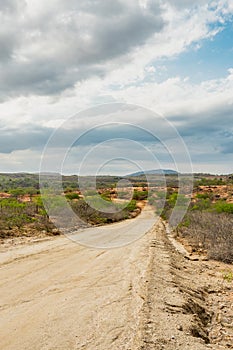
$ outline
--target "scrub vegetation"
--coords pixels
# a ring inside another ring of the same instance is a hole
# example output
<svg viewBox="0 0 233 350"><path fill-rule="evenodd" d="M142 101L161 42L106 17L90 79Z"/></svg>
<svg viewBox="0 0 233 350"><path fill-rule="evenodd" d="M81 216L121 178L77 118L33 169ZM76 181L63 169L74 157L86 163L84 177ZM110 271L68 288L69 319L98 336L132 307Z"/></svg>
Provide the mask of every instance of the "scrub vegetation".
<svg viewBox="0 0 233 350"><path fill-rule="evenodd" d="M109 176L98 177L96 183L97 189L93 189L93 177L87 177L81 180L87 190L83 193L78 189L78 176L62 176L64 192L60 194L61 201L48 193L43 197L48 206L54 206L53 211L61 213L65 198L72 209L84 223L97 225L115 222L137 216L141 210L141 202L147 199L148 191L142 187L138 188L136 183L133 184L134 188L132 196L127 188L122 188L121 193L117 193L116 186L118 182L121 178ZM51 235L56 235L60 234L58 230L51 221L45 209L44 204L39 189L39 176L35 174L0 174L0 239L13 237ZM56 180L56 176L52 175L54 183Z"/></svg>
<svg viewBox="0 0 233 350"><path fill-rule="evenodd" d="M233 263L233 189L232 175L224 178L202 178L195 181L195 185L190 205L186 214L183 220L175 229L176 238L184 244L195 254L204 254L209 258L229 263ZM166 202L162 215L165 220L169 220L172 210L176 203L178 196L177 190L170 188L167 195ZM186 201L184 195L182 200Z"/></svg>
<svg viewBox="0 0 233 350"><path fill-rule="evenodd" d="M233 254L232 250L233 242L233 176L216 176L205 174L195 174L194 190L190 201L190 195L178 194L178 175L166 175L166 188L160 176L150 176L150 190L147 186L147 179L143 175L124 178L113 176L100 176L95 179L96 189L93 185L93 177L82 178L82 184L86 189L83 194L78 187L79 180L78 176L62 176L63 185L62 202L66 199L72 209L86 225L101 225L115 222L137 216L146 202L155 207L156 213L168 221L175 205L177 211L185 209L190 202L187 213L181 223L175 228L176 238L189 247L194 254L204 254L209 258L231 263L233 262ZM61 234L51 221L45 209L39 190L39 176L35 174L0 174L0 239L14 237L56 235ZM125 181L125 187L118 188L117 185L121 179L126 179L133 184L131 188ZM55 200L48 195L47 200L56 205ZM62 210L58 202L58 212ZM55 183L57 176L52 175ZM184 174L183 180L187 179Z"/></svg>

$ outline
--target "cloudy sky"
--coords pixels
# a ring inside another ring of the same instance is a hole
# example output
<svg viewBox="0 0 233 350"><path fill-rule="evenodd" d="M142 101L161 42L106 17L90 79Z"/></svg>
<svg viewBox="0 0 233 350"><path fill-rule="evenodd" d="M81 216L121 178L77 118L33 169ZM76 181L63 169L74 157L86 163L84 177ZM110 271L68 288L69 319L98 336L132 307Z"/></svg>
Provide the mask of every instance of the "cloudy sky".
<svg viewBox="0 0 233 350"><path fill-rule="evenodd" d="M66 155L64 173L78 173L83 166L83 173L101 172L122 174L143 168L149 169L159 166L189 171L191 162L194 172L233 173L233 4L232 0L203 1L175 0L49 0L0 0L0 149L0 172L39 171L42 154L49 160L50 170L58 170L62 155ZM56 139L52 140L43 154L43 150L50 137L55 133ZM192 161L187 156L182 140L186 145Z"/></svg>

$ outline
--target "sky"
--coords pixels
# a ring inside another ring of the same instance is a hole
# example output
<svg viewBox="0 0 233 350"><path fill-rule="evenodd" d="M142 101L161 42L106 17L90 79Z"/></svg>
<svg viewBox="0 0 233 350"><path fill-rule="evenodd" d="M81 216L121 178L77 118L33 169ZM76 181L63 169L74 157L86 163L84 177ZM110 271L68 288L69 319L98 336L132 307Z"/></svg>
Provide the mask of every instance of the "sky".
<svg viewBox="0 0 233 350"><path fill-rule="evenodd" d="M196 1L182 0L66 0L1 0L0 6L0 172L24 172L57 171L69 174L94 174L98 173L122 175L133 172L161 167L187 172L191 171L224 174L233 173L233 0Z"/></svg>

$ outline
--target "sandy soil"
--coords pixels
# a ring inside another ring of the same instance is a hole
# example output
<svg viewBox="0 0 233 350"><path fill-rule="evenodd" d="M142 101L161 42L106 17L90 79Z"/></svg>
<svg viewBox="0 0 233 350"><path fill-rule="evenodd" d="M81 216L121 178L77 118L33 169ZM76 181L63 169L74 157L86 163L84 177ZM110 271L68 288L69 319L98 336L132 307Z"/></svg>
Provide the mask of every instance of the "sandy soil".
<svg viewBox="0 0 233 350"><path fill-rule="evenodd" d="M221 323L222 319L231 324L232 285L221 280L222 266L218 265L218 274L215 274L216 266L211 262L191 261L176 251L168 239L163 223L159 222L141 238L132 244L125 247L107 250L86 248L78 245L64 237L13 247L2 248L1 256L0 287L1 298L0 311L1 319L0 348L6 350L69 350L74 349L97 350L122 349L128 350L173 349L191 350L198 349L230 349L232 344L231 331ZM121 222L120 230L125 229Z"/></svg>

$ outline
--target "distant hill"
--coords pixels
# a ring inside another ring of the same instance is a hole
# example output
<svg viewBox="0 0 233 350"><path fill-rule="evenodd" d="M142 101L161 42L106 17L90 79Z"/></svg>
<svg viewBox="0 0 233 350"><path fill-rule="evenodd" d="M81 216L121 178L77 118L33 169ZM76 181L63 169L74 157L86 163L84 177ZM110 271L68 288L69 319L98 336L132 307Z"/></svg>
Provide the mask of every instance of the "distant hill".
<svg viewBox="0 0 233 350"><path fill-rule="evenodd" d="M178 173L178 172L173 170L167 169L158 169L154 170L151 170L141 171L127 175L128 176L134 177L134 176L151 175L164 175L162 174L169 175L177 175Z"/></svg>

